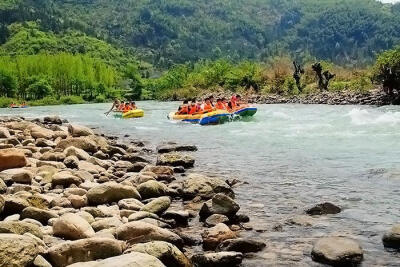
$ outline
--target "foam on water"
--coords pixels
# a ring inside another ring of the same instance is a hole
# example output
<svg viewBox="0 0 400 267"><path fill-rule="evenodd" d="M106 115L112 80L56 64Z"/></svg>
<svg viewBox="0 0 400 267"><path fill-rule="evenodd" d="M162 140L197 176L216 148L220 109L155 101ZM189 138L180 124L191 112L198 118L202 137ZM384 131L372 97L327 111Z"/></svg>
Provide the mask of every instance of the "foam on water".
<svg viewBox="0 0 400 267"><path fill-rule="evenodd" d="M400 122L400 112L392 112L376 113L372 113L365 109L355 108L354 108L347 114L351 119L352 123L356 125L378 124L384 124L392 126L397 126Z"/></svg>

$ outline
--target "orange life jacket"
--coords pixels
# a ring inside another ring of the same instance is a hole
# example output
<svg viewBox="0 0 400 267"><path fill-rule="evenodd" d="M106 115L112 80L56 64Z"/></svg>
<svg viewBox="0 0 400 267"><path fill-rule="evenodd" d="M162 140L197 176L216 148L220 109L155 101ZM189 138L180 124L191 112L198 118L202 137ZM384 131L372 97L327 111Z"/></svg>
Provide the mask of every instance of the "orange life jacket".
<svg viewBox="0 0 400 267"><path fill-rule="evenodd" d="M197 112L197 108L195 104L193 107L193 105L190 107L189 114L193 114Z"/></svg>
<svg viewBox="0 0 400 267"><path fill-rule="evenodd" d="M125 105L124 109L123 110L124 113L130 111L131 110L131 106L129 105Z"/></svg>
<svg viewBox="0 0 400 267"><path fill-rule="evenodd" d="M185 105L184 107L183 105L178 113L178 114L182 114L180 115L184 114L188 114L188 107Z"/></svg>
<svg viewBox="0 0 400 267"><path fill-rule="evenodd" d="M205 111L209 112L213 110L213 106L210 104L205 104L204 107L204 111Z"/></svg>
<svg viewBox="0 0 400 267"><path fill-rule="evenodd" d="M217 102L216 107L218 109L222 110L226 109L225 105L221 102Z"/></svg>

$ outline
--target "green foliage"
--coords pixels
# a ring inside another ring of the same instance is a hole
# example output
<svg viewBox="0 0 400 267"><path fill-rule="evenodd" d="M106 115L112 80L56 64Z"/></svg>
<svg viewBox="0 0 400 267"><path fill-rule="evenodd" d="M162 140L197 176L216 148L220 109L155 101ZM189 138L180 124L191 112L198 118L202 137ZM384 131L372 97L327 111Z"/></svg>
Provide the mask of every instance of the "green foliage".
<svg viewBox="0 0 400 267"><path fill-rule="evenodd" d="M17 81L16 79L8 69L0 69L0 96L7 97L13 97L17 88Z"/></svg>
<svg viewBox="0 0 400 267"><path fill-rule="evenodd" d="M73 95L69 96L64 96L60 97L59 102L63 104L81 104L85 103L84 99L80 96L76 96Z"/></svg>
<svg viewBox="0 0 400 267"><path fill-rule="evenodd" d="M17 99L13 98L4 97L0 97L0 108L4 108L9 107L12 103L16 103L18 102Z"/></svg>
<svg viewBox="0 0 400 267"><path fill-rule="evenodd" d="M394 49L389 50L379 55L373 69L374 80L379 83L383 84L384 88L390 91L396 90L400 90L400 45Z"/></svg>

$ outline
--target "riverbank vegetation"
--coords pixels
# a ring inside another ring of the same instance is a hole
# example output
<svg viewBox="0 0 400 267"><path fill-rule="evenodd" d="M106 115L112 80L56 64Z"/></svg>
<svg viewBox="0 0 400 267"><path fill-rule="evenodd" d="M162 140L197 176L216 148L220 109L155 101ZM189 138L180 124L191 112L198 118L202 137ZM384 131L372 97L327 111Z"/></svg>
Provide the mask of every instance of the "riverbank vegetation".
<svg viewBox="0 0 400 267"><path fill-rule="evenodd" d="M123 1L117 0L61 1L6 0L0 4L0 99L0 106L7 106L10 101L28 101L30 105L93 102L105 102L115 97L131 99L155 99L166 100L192 98L219 91L287 96L315 94L323 90L334 92L364 92L382 85L388 93L394 93L399 86L398 48L391 50L400 40L399 20L400 4L393 5L383 4L372 0L326 1L304 0L294 2L273 0L225 1L212 0L205 3L186 0L160 1ZM329 71L330 79L323 84L324 71ZM320 61L319 70L311 65ZM380 57L374 62L378 54L387 50Z"/></svg>

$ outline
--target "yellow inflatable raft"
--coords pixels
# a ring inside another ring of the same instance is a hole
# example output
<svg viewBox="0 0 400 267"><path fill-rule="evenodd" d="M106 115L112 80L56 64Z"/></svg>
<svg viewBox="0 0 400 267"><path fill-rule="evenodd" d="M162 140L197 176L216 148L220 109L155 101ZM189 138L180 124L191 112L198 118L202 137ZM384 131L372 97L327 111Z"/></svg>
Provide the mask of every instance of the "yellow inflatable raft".
<svg viewBox="0 0 400 267"><path fill-rule="evenodd" d="M143 117L144 115L144 111L141 109L135 109L137 110L132 110L124 113L121 111L114 111L114 117L119 118L127 119L132 118L136 118Z"/></svg>

